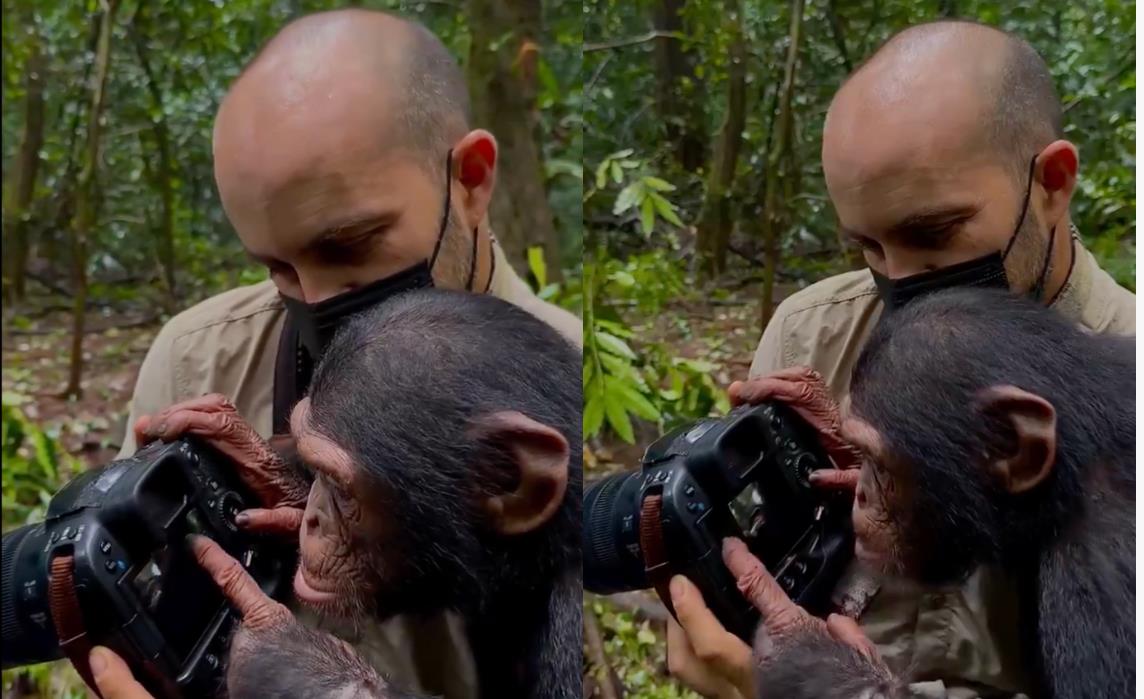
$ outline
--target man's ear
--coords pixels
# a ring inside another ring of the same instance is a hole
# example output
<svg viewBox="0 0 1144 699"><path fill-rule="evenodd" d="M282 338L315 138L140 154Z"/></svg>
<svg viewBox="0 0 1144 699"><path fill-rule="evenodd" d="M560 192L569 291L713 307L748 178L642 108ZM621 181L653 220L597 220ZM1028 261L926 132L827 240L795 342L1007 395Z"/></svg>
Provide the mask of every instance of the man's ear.
<svg viewBox="0 0 1144 699"><path fill-rule="evenodd" d="M1009 493L1018 494L1035 488L1051 473L1056 457L1056 416L1054 406L1042 397L1011 385L993 386L982 393L981 400L985 413L1000 421L1009 431L1011 439L1002 453L990 455L993 473Z"/></svg>
<svg viewBox="0 0 1144 699"><path fill-rule="evenodd" d="M490 205L496 179L496 168L498 156L498 147L494 135L482 129L470 131L452 149L452 169L465 190L457 203L465 212L469 228L475 228L484 220Z"/></svg>
<svg viewBox="0 0 1144 699"><path fill-rule="evenodd" d="M1057 140L1045 147L1037 157L1033 178L1040 182L1046 193L1044 204L1045 220L1051 223L1062 219L1068 211L1071 196L1075 189L1079 164L1079 154L1075 145L1065 140Z"/></svg>
<svg viewBox="0 0 1144 699"><path fill-rule="evenodd" d="M524 534L540 528L555 515L563 502L568 483L570 447L563 435L555 429L515 411L502 411L481 419L476 426L476 438L498 451L508 463L502 462L498 467L512 470L510 477L498 483L499 490L487 496L483 504L495 530L504 535Z"/></svg>

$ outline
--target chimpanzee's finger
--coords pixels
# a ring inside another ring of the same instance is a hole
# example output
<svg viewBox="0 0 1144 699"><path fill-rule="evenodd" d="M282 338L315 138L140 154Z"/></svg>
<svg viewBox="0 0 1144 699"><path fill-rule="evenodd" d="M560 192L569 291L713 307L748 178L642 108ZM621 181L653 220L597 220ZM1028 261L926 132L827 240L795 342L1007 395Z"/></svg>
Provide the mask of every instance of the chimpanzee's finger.
<svg viewBox="0 0 1144 699"><path fill-rule="evenodd" d="M805 611L796 605L763 565L748 549L744 542L735 538L726 538L723 542L723 559L728 568L737 581L738 590L761 612L763 622L771 633L782 633L804 622L809 618Z"/></svg>
<svg viewBox="0 0 1144 699"><path fill-rule="evenodd" d="M300 529L304 514L304 510L300 508L288 507L281 507L272 509L255 508L244 510L237 515L235 521L240 528L248 531L260 533L297 536Z"/></svg>
<svg viewBox="0 0 1144 699"><path fill-rule="evenodd" d="M104 699L155 699L135 678L126 662L111 650L97 646L90 651L88 660L97 689Z"/></svg>
<svg viewBox="0 0 1144 699"><path fill-rule="evenodd" d="M133 426L133 430L135 438L136 447L141 448L155 439L150 433L151 417L145 415L137 419Z"/></svg>
<svg viewBox="0 0 1144 699"><path fill-rule="evenodd" d="M173 404L154 414L147 416L150 420L150 426L152 430L164 431L163 426L167 419L174 413L185 411L193 411L207 413L237 413L237 409L223 394L213 393ZM151 436L156 437L161 436L154 432Z"/></svg>
<svg viewBox="0 0 1144 699"><path fill-rule="evenodd" d="M827 630L833 638L854 648L868 659L875 662L879 660L879 656L876 646L866 635L852 618L838 614L831 614L826 621Z"/></svg>
<svg viewBox="0 0 1144 699"><path fill-rule="evenodd" d="M205 536L191 535L190 540L191 548L200 566L210 574L225 596L235 607L243 618L243 623L253 630L271 627L287 621L292 617L286 607L268 597L238 561L225 552L219 545Z"/></svg>
<svg viewBox="0 0 1144 699"><path fill-rule="evenodd" d="M831 469L827 468L814 471L809 474L809 480L812 485L820 488L841 490L852 492L856 490L860 475L860 470L856 468L838 469Z"/></svg>

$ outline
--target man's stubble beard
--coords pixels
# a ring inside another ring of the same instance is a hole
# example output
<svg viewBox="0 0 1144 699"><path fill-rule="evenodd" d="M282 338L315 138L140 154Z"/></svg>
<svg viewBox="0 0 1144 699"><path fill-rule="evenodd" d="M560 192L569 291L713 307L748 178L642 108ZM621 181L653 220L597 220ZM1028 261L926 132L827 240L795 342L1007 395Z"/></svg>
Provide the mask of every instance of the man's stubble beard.
<svg viewBox="0 0 1144 699"><path fill-rule="evenodd" d="M467 290L465 286L473 264L473 245L472 241L473 231L465 228L454 208L450 207L449 213L439 253L433 271L434 283L439 287L452 289ZM479 288L482 281L474 278L473 285Z"/></svg>
<svg viewBox="0 0 1144 699"><path fill-rule="evenodd" d="M1043 230L1034 213L1030 210L1022 223L1010 253L1005 262L1006 271L1014 291L1024 294L1031 293L1042 275L1046 284L1052 273L1052 260L1048 260L1049 268L1045 270L1046 258L1050 236L1059 234L1056 228ZM1055 246L1061 241L1056 241Z"/></svg>

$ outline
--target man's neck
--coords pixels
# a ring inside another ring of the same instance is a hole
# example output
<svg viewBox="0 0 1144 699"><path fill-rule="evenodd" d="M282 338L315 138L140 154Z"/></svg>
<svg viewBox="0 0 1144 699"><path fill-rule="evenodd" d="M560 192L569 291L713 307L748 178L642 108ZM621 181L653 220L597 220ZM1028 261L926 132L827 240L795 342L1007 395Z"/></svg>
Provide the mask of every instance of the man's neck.
<svg viewBox="0 0 1144 699"><path fill-rule="evenodd" d="M1052 251L1049 271L1046 279L1042 298L1049 304L1059 298L1070 280L1079 252L1078 248L1079 242L1073 239L1073 228L1070 217L1055 226L1052 232Z"/></svg>

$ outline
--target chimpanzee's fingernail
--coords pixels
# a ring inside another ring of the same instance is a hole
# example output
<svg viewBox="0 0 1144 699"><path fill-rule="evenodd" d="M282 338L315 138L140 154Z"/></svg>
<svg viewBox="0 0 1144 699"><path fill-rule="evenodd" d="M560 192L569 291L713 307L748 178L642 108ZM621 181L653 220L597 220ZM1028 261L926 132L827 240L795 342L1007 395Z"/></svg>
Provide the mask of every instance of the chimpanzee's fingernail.
<svg viewBox="0 0 1144 699"><path fill-rule="evenodd" d="M245 527L250 521L250 516L245 512L239 512L235 517L235 522L237 526L241 527Z"/></svg>
<svg viewBox="0 0 1144 699"><path fill-rule="evenodd" d="M167 430L167 423L163 422L156 427L151 428L151 434L158 435L164 434Z"/></svg>
<svg viewBox="0 0 1144 699"><path fill-rule="evenodd" d="M808 476L808 480L813 483L815 482L819 482L823 480L822 474L817 471L812 471Z"/></svg>

